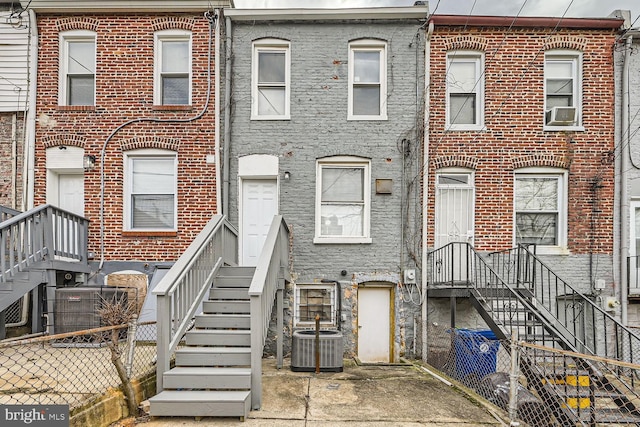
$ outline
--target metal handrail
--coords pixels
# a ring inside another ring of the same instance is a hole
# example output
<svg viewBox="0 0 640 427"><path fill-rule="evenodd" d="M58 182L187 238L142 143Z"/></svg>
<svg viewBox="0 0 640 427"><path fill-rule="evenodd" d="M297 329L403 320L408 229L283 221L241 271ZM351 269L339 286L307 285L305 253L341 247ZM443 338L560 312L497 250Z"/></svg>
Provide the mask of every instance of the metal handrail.
<svg viewBox="0 0 640 427"><path fill-rule="evenodd" d="M190 326L197 311L205 297L214 277L221 266L226 265L236 266L238 261L238 232L223 215L215 215L207 224L158 284L152 293L157 299L157 392L163 391L163 373L169 370L171 358L186 331Z"/></svg>
<svg viewBox="0 0 640 427"><path fill-rule="evenodd" d="M489 254L494 269L506 282L528 290L535 300L536 306L551 314L580 344L579 348L582 352L621 361L638 363L640 356L640 337L608 313L600 306L558 276L530 250L525 245L520 245L516 248Z"/></svg>
<svg viewBox="0 0 640 427"><path fill-rule="evenodd" d="M278 290L281 298L285 280L287 280L289 268L289 228L281 215L275 215L268 233L249 289L251 316L251 383L252 409L260 409L262 397L261 388L262 366L261 361L271 318L272 310ZM280 340L278 355L278 365L282 365L281 344ZM282 326L278 325L278 340L282 339ZM282 321L279 313L278 323Z"/></svg>
<svg viewBox="0 0 640 427"><path fill-rule="evenodd" d="M58 259L86 264L88 260L88 219L70 212L47 204L23 213L19 213L0 223L0 283L5 283L12 279L17 273L37 264L45 262L52 262Z"/></svg>

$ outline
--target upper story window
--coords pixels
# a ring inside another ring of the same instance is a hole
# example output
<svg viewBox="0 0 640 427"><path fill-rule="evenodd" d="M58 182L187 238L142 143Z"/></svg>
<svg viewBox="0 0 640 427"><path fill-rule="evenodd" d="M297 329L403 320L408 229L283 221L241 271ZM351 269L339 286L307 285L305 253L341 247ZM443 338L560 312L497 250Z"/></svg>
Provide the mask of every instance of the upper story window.
<svg viewBox="0 0 640 427"><path fill-rule="evenodd" d="M386 90L387 74L386 43L376 40L360 40L349 43L349 75L348 120L387 120L386 106L387 96Z"/></svg>
<svg viewBox="0 0 640 427"><path fill-rule="evenodd" d="M155 33L155 80L154 105L191 105L191 100L192 69L191 36L190 31L176 30L168 30Z"/></svg>
<svg viewBox="0 0 640 427"><path fill-rule="evenodd" d="M265 39L253 43L252 95L252 119L256 120L263 119L290 119L290 43L285 41L274 39Z"/></svg>
<svg viewBox="0 0 640 427"><path fill-rule="evenodd" d="M94 32L88 31L71 31L60 34L60 78L59 105L78 106L95 105L96 46L96 36Z"/></svg>
<svg viewBox="0 0 640 427"><path fill-rule="evenodd" d="M564 130L568 127L579 127L581 123L582 96L581 91L582 74L581 65L581 55L574 51L550 51L545 54L545 115L544 120L545 128L552 130Z"/></svg>
<svg viewBox="0 0 640 427"><path fill-rule="evenodd" d="M446 82L447 88L447 107L446 112L447 128L454 130L480 130L483 126L484 103L483 94L484 90L483 67L483 57L481 53L473 52L456 51L448 54Z"/></svg>
<svg viewBox="0 0 640 427"><path fill-rule="evenodd" d="M125 230L144 231L150 230L171 231L176 230L177 200L177 160L176 153L168 150L150 149L131 150L125 154L124 205L124 212Z"/></svg>
<svg viewBox="0 0 640 427"><path fill-rule="evenodd" d="M371 243L370 232L370 160L356 157L333 157L317 161L316 208L316 224L315 243Z"/></svg>
<svg viewBox="0 0 640 427"><path fill-rule="evenodd" d="M550 253L561 250L567 246L567 175L565 171L547 168L529 168L520 170L515 174L515 192L514 196L515 214L515 244L537 244L543 252Z"/></svg>

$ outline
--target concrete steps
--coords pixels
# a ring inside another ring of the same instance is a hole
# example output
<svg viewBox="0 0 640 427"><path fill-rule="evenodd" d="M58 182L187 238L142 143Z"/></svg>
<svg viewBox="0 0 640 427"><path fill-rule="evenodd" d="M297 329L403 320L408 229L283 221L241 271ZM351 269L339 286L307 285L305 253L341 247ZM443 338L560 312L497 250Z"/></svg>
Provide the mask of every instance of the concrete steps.
<svg viewBox="0 0 640 427"><path fill-rule="evenodd" d="M248 290L255 269L244 267L223 267L213 282L209 295L209 299L203 302L203 313L196 316L194 328L185 334L185 346L175 352L175 367L163 374L164 390L150 399L150 414L154 416L237 417L243 420L249 414L251 402L251 368L250 305Z"/></svg>

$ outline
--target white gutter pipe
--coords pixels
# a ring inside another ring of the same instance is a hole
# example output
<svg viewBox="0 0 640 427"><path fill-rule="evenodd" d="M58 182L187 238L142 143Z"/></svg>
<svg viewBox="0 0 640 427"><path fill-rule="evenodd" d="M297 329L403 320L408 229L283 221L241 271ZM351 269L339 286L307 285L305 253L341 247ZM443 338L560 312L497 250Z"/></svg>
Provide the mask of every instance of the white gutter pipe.
<svg viewBox="0 0 640 427"><path fill-rule="evenodd" d="M27 111L25 139L25 144L23 156L23 195L20 210L24 212L34 207L34 180L35 174L34 170L35 156L36 106L36 99L37 79L38 35L36 15L33 9L29 9L29 30L30 34L28 59L29 63L28 80Z"/></svg>
<svg viewBox="0 0 640 427"><path fill-rule="evenodd" d="M214 94L215 92L214 105L215 116L214 121L215 127L214 148L215 158L214 163L216 171L215 172L216 183L220 183L221 174L220 173L220 141L221 141L219 129L220 129L220 102L218 94L220 93L220 53L220 28L222 24L222 10L216 8L215 13L219 18L215 29L214 56L215 65L214 63ZM220 212L221 195L218 187L216 194L216 213Z"/></svg>
<svg viewBox="0 0 640 427"><path fill-rule="evenodd" d="M629 35L626 39L622 76L621 130L620 153L620 191L619 195L620 199L620 225L621 229L620 236L620 258L619 262L620 268L620 285L621 319L622 324L626 326L628 322L628 286L627 259L629 255L629 250L630 228L629 220L631 213L630 208L627 177L628 153L631 141L629 115L629 61L630 51L632 47L633 36Z"/></svg>
<svg viewBox="0 0 640 427"><path fill-rule="evenodd" d="M431 39L434 29L434 24L430 21L425 41L425 86L424 129L423 136L424 140L423 145L423 172L422 229L422 264L421 268L422 298L421 304L422 326L421 336L422 342L422 360L426 363L428 352L427 338L428 318L427 277L427 255L428 251L427 247L428 237L427 231L428 223L428 215L427 210L428 206L429 184L428 178L429 160L429 144L430 88L430 45Z"/></svg>
<svg viewBox="0 0 640 427"><path fill-rule="evenodd" d="M229 197L230 181L229 183L230 155L229 151L230 147L231 129L230 130L231 99L231 72L232 50L231 42L232 40L232 27L231 18L226 17L226 24L225 28L226 36L226 50L225 73L225 84L224 111L225 109L224 126L223 157L222 164L223 172L222 199L222 214L229 216Z"/></svg>

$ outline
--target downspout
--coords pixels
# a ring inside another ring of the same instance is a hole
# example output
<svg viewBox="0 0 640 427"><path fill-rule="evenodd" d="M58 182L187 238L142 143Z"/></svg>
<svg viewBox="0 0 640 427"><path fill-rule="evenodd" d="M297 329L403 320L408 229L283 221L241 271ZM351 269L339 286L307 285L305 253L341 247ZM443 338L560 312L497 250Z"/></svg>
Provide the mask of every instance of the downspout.
<svg viewBox="0 0 640 427"><path fill-rule="evenodd" d="M231 66L232 50L231 41L232 25L230 17L226 17L225 39L226 47L225 70L225 88L224 111L225 109L224 126L223 157L222 165L223 171L222 202L222 214L229 216L229 192L230 184L229 180L230 144L231 132L230 125L231 121L230 117L231 113Z"/></svg>
<svg viewBox="0 0 640 427"><path fill-rule="evenodd" d="M16 112L12 115L11 132L11 191L10 189L11 197L11 208L16 210L17 202L17 181L18 177L17 173L18 165L17 140L17 116L18 112Z"/></svg>
<svg viewBox="0 0 640 427"><path fill-rule="evenodd" d="M622 76L621 130L620 159L619 163L620 167L620 225L621 229L620 238L620 270L619 274L620 280L621 323L626 326L628 321L628 285L627 262L629 254L630 225L629 221L630 209L629 205L627 176L628 152L626 147L630 147L631 140L630 131L631 124L629 120L629 57L632 46L633 36L629 35L626 39ZM621 142L625 139L625 143Z"/></svg>
<svg viewBox="0 0 640 427"><path fill-rule="evenodd" d="M422 212L422 257L421 274L422 300L421 304L422 326L421 336L422 344L422 358L423 362L427 362L428 348L427 343L428 311L427 286L427 241L428 214L427 216L429 185L428 175L429 163L429 127L430 105L430 51L431 37L434 30L434 26L433 22L429 22L428 29L425 41L425 78L424 105L423 158L422 165L423 173L422 177L423 187Z"/></svg>
<svg viewBox="0 0 640 427"><path fill-rule="evenodd" d="M216 186L220 181L220 131L220 102L218 94L220 93L220 56L219 52L220 48L220 34L221 20L220 18L215 28L214 55L214 93L216 94L214 100L214 112L215 116L214 121L215 130L214 145L214 159ZM220 212L221 200L220 191L216 191L216 213ZM216 8L215 14L220 17L222 16L222 10Z"/></svg>
<svg viewBox="0 0 640 427"><path fill-rule="evenodd" d="M25 211L32 208L34 204L34 167L35 157L34 153L35 149L36 111L37 66L38 46L38 38L36 14L32 9L29 9L29 25L30 39L28 47L29 51L28 56L28 73L27 116L26 121L25 144L23 156L23 195L20 210Z"/></svg>

